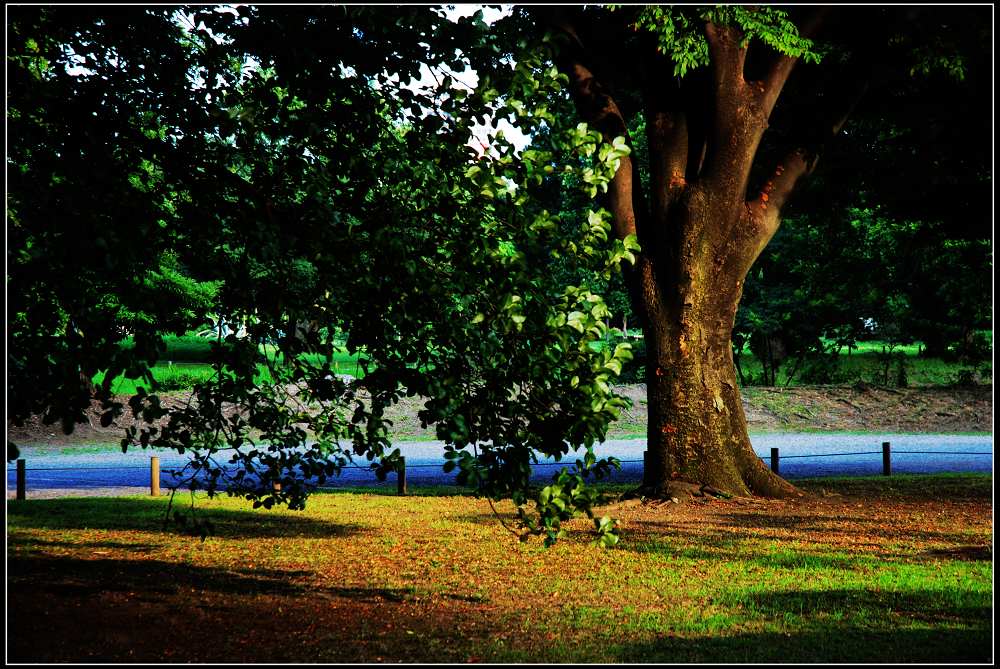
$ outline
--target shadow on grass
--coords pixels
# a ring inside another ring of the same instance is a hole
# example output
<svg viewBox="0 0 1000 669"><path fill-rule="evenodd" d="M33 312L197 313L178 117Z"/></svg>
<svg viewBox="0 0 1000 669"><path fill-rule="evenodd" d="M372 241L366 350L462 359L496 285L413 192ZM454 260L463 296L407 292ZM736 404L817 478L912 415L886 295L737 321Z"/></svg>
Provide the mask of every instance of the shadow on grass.
<svg viewBox="0 0 1000 669"><path fill-rule="evenodd" d="M919 501L925 501L929 498L939 498L954 501L982 500L987 501L992 499L992 473L952 473L932 474L894 474L890 477L880 476L849 476L793 479L793 483L804 491L816 493L827 488L843 495L856 496L889 497L904 499L910 498Z"/></svg>
<svg viewBox="0 0 1000 669"><path fill-rule="evenodd" d="M44 539L16 534L8 537L8 547L12 547L31 550L49 547L76 549L90 549L94 550L101 549L125 550L132 554L140 554L151 553L160 547L154 544L128 543L113 541L64 541Z"/></svg>
<svg viewBox="0 0 1000 669"><path fill-rule="evenodd" d="M971 590L959 583L947 588L905 589L900 590L859 588L821 590L780 590L760 592L731 592L720 596L721 601L733 605L742 605L744 609L771 617L780 617L789 614L808 617L833 613L856 618L870 617L874 620L886 620L886 614L903 619L913 619L947 625L959 624L974 627L989 627L992 619L991 594L986 592Z"/></svg>
<svg viewBox="0 0 1000 669"><path fill-rule="evenodd" d="M968 535L961 531L941 531L922 528L918 529L910 525L893 525L880 517L853 516L849 518L839 515L774 515L733 513L716 516L718 525L715 531L725 534L733 529L750 530L768 530L791 531L808 535L832 536L836 535L876 541L880 543L917 538L925 540L960 544L968 541ZM766 534L756 533L757 538L767 538ZM782 538L779 532L770 538L778 539ZM698 532L703 531L693 527Z"/></svg>
<svg viewBox="0 0 1000 669"><path fill-rule="evenodd" d="M714 602L725 609L738 610L749 621L771 627L768 631L742 632L739 624L695 637L672 630L653 630L656 638L639 643L615 645L613 652L617 661L646 662L912 662L986 662L992 658L992 592L972 590L956 583L953 587L889 590L866 587L810 590L800 589L754 591L738 590L723 591Z"/></svg>
<svg viewBox="0 0 1000 669"><path fill-rule="evenodd" d="M330 586L313 571L254 568L241 564L223 568L153 559L90 559L63 556L19 554L7 560L8 606L18 614L7 618L9 660L17 662L144 661L226 662L353 661L400 660L440 661L442 649L456 655L467 640L456 630L455 615L476 610L479 600L460 593L439 595L441 604L426 609L425 596L414 587ZM477 625L486 630L489 620L484 612L476 615ZM437 609L460 608L450 617ZM438 642L429 648L427 633ZM412 633L415 624L422 634Z"/></svg>
<svg viewBox="0 0 1000 669"><path fill-rule="evenodd" d="M36 500L8 504L8 532L13 529L77 530L84 529L147 531L177 531L174 523L163 524L167 505L165 500L139 497L124 497L106 498L91 497ZM196 502L194 517L200 521L208 521L212 526L211 536L230 539L281 538L325 538L349 536L365 531L363 526L338 524L306 517L288 512L261 510L249 511L212 508L205 508ZM191 514L187 502L175 500L172 508L182 513Z"/></svg>
<svg viewBox="0 0 1000 669"><path fill-rule="evenodd" d="M337 494L350 494L399 497L395 481L391 481L381 486L353 486L349 485L324 487L317 490L313 495ZM408 481L408 491L407 496L416 497L474 496L476 492L472 489L455 485L416 485Z"/></svg>
<svg viewBox="0 0 1000 669"><path fill-rule="evenodd" d="M681 560L731 560L738 554L740 563L769 569L782 570L802 569L809 570L830 570L851 571L875 569L885 565L890 560L911 561L915 554L881 551L876 554L860 554L846 555L824 550L809 550L798 546L793 549L768 552L757 556L747 554L742 540L731 540L723 533L708 534L704 531L687 535L677 534L670 536L668 532L658 531L659 538L634 542L623 541L620 548L642 554L658 555L668 559ZM690 541L698 541L697 545L691 546Z"/></svg>
<svg viewBox="0 0 1000 669"><path fill-rule="evenodd" d="M990 629L988 625L980 629L945 628L884 631L871 631L852 627L834 626L814 631L781 633L777 632L740 634L705 638L662 637L648 642L616 645L612 651L617 661L650 663L657 662L687 663L722 662L729 664L755 662L801 663L886 662L921 662L938 663L961 662L990 662L992 658Z"/></svg>
<svg viewBox="0 0 1000 669"><path fill-rule="evenodd" d="M969 534L959 531L954 532L916 531L906 527L886 528L884 522L861 518L852 518L848 527L821 525L824 520L843 522L839 518L815 516L792 516L770 517L759 515L723 514L713 518L716 524L679 520L631 521L639 539L631 542L628 537L621 545L622 549L674 558L689 559L724 559L744 550L745 546L762 540L784 544L797 539L807 539L816 545L814 551L797 546L793 549L771 551L756 557L747 556L741 559L769 568L852 569L875 567L887 560L911 561L917 557L971 561L992 561L992 552L989 546L969 545ZM889 548L895 540L911 540L916 533L925 540L952 544L952 547L919 551L900 551ZM836 545L822 546L823 540L816 541L815 536L824 537L839 536L853 538L854 553L846 556ZM856 549L863 545L867 546L864 553Z"/></svg>
<svg viewBox="0 0 1000 669"><path fill-rule="evenodd" d="M934 549L925 551L923 554L929 557L951 559L967 561L993 561L993 552L991 546L973 545L963 545L952 548Z"/></svg>
<svg viewBox="0 0 1000 669"><path fill-rule="evenodd" d="M309 571L256 568L241 568L225 569L157 560L111 559L87 559L46 555L42 556L19 556L8 559L8 584L12 591L28 587L38 596L87 596L100 593L125 592L150 595L177 594L194 592L228 595L312 596L347 598L357 602L404 601L414 596L415 588L363 588L322 586L313 582L314 573Z"/></svg>
<svg viewBox="0 0 1000 669"><path fill-rule="evenodd" d="M581 629L567 623L562 612L552 611L556 643L517 633L524 611L513 616L514 628L493 607L481 608L478 601L459 596L427 604L413 588L327 587L307 571L239 568L227 569L162 561L19 556L8 561L9 604L20 614L8 618L11 661L76 661L88 657L115 661L164 659L164 649L176 650L174 660L189 661L452 661L474 656L487 661L743 662L906 662L989 661L991 650L989 594L965 592L955 600L943 599L940 591L906 591L887 594L863 590L785 591L728 594L732 604L742 603L749 623L763 619L789 631L741 631L738 623L723 629L671 636L671 630L607 628L601 640L592 628ZM486 646L497 632L509 633L512 646ZM840 620L828 617L842 610Z"/></svg>

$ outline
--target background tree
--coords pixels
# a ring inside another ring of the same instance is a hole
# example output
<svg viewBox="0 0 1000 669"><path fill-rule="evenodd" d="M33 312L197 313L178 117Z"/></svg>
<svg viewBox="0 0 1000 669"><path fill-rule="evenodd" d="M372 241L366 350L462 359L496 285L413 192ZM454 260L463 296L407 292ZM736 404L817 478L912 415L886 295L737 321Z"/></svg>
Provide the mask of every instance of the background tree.
<svg viewBox="0 0 1000 669"><path fill-rule="evenodd" d="M988 354L989 346L977 332L990 328L991 229L989 225L990 148L972 138L989 132L987 115L969 112L989 106L984 78L990 71L987 49L966 49L960 78L951 71L924 72L893 87L871 90L825 155L823 166L791 205L789 216L748 277L736 330L746 339L754 332L758 341L763 340L763 323L785 340L790 353L816 347L822 335L837 347L872 338L895 344L919 340L926 356L964 355L972 363ZM816 363L814 380L829 378L832 365ZM807 371L795 357L788 370ZM810 333L806 340L797 335L804 326ZM936 39L955 39L945 30ZM969 44L984 37L968 34Z"/></svg>
<svg viewBox="0 0 1000 669"><path fill-rule="evenodd" d="M513 497L528 531L557 538L561 520L593 503L584 481L615 464L597 460L592 449L622 405L609 385L628 358L628 348L594 350L607 331L608 307L597 293L621 261L636 261L625 277L633 309L644 323L650 403L648 494L671 494L673 482L704 483L729 493L794 494L796 490L764 468L750 449L732 361L731 333L746 274L777 229L786 204L868 87L894 91L892 74L939 67L964 72L968 64L918 51L928 35L979 45L975 9L796 9L793 14L744 8L575 8L520 11L489 29L478 16L451 23L433 8L413 7L387 14L376 8L201 7L181 14L159 9L18 8L11 16L11 118L17 121L8 209L18 228L12 246L9 353L28 371L10 375L8 409L17 418L41 408L72 423L89 398L80 379L96 372L145 374L163 346L159 336L211 311L249 335L220 338L213 352L216 375L161 431L148 422L166 414L157 397L137 396L128 405L138 420L122 443L194 451L191 476L260 502L302 504L306 494L353 457L367 458L381 476L395 466L383 410L405 393L427 397L421 418L434 425L460 478L494 498ZM148 253L186 289L184 300L165 300L149 285L128 295L128 311L152 310L153 319L89 310L86 305L136 279L133 258ZM86 258L113 256L109 271L89 276L50 225L54 213L69 217L82 238L105 239L108 228L129 230ZM498 135L495 152L477 162L466 146L475 124L503 116L521 125L537 144L521 153ZM538 453L562 457L582 446L582 458L542 489L528 485L529 463ZM350 348L372 363L364 379L349 384L332 374L332 356L344 331ZM589 198L604 193L608 211L587 209L563 191L577 185ZM565 82L584 124L557 112ZM452 85L467 61L481 77L475 89ZM529 32L538 19L562 36L559 51L543 31ZM437 81L421 90L407 85L427 69ZM107 422L122 410L102 387ZM62 207L38 216L37 204L57 195ZM53 289L33 292L32 274L46 275ZM805 37L820 29L838 40L815 45ZM130 353L115 350L126 331L137 339ZM85 278L76 289L60 285L79 272ZM75 318L91 318L80 337ZM612 542L608 520L596 526Z"/></svg>

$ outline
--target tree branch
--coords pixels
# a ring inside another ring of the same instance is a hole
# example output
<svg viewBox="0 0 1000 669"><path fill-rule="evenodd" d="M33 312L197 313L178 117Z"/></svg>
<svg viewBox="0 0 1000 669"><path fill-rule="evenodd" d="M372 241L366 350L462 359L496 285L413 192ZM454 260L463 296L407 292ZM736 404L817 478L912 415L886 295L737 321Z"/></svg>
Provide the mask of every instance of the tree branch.
<svg viewBox="0 0 1000 669"><path fill-rule="evenodd" d="M767 124L766 118L760 111L754 96L743 77L746 49L741 46L742 35L739 30L730 26L717 26L709 22L704 28L709 47L712 84L711 98L714 104L712 124L707 134L708 142L702 177L708 184L708 189L725 195L726 201L722 205L733 213L742 205L755 153Z"/></svg>
<svg viewBox="0 0 1000 669"><path fill-rule="evenodd" d="M586 62L589 53L579 32L561 7L541 7L533 11L543 24L550 26L566 38L566 43L558 51L555 59L558 68L569 77L569 91L581 118L600 132L608 143L616 136L629 137L624 117L616 102L607 92ZM634 171L634 154L620 159L619 167L608 186L607 203L612 216L613 234L620 240L634 233L645 250L637 254L637 267L623 266L623 272L632 305L642 323L649 323L642 294L643 268L650 265L645 255L655 247L655 242L646 238L648 233L637 219L637 215L643 221L649 218L638 175Z"/></svg>
<svg viewBox="0 0 1000 669"><path fill-rule="evenodd" d="M745 85L743 73L747 50L741 46L742 36L741 31L731 26L719 26L707 21L704 27L705 35L708 43L711 65L717 96L721 100L740 93Z"/></svg>
<svg viewBox="0 0 1000 669"><path fill-rule="evenodd" d="M578 61L569 66L570 91L582 118L590 125L602 133L605 142L609 142L617 136L629 137L623 116L615 101L608 95L589 69L582 63ZM635 210L633 202L633 162L631 156L621 157L619 167L608 187L608 205L613 217L613 227L616 236L620 239L637 232Z"/></svg>
<svg viewBox="0 0 1000 669"><path fill-rule="evenodd" d="M769 117L784 86L799 58L779 54L765 76L758 88L759 101L766 116ZM814 9L799 28L800 36L809 38L813 36L819 29L832 9L830 6L821 6Z"/></svg>
<svg viewBox="0 0 1000 669"><path fill-rule="evenodd" d="M556 57L557 66L569 77L569 89L580 116L591 126L600 132L608 143L618 136L629 137L624 117L617 103L608 93L585 61L586 47L578 31L562 8L543 8L537 11L540 19L566 37L566 44L559 51ZM623 239L630 234L638 234L633 184L633 160L631 156L621 158L619 167L608 188L608 206L613 218L613 230L616 238Z"/></svg>
<svg viewBox="0 0 1000 669"><path fill-rule="evenodd" d="M813 142L801 141L780 160L770 179L766 181L758 197L746 204L752 219L758 220L757 247L750 264L754 261L776 232L780 222L781 212L802 178L807 177L813 173L817 165L821 152L827 143L839 134L844 125L868 89L869 85L865 80L851 95L847 96L843 108L816 128Z"/></svg>

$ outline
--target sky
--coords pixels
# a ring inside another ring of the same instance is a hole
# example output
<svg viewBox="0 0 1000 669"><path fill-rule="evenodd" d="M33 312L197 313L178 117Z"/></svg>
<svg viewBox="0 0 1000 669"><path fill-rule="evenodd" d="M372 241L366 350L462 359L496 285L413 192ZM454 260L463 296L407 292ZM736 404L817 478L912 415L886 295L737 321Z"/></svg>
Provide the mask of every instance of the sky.
<svg viewBox="0 0 1000 669"><path fill-rule="evenodd" d="M480 156L487 152L496 155L496 151L492 146L489 136L499 130L503 132L504 137L514 145L515 151L519 152L530 143L530 138L504 118L487 125L477 124L473 126L473 136L468 143ZM512 5L504 5L499 10L476 4L463 4L459 5L446 5L444 11L447 18L455 22L462 17L472 16L478 10L483 10L483 21L489 25L512 12ZM444 73L452 75L457 89L463 85L474 88L478 83L478 76L474 69L468 68L460 72L445 70ZM434 77L427 66L421 67L422 77L405 85L413 90L436 83Z"/></svg>
<svg viewBox="0 0 1000 669"><path fill-rule="evenodd" d="M473 127L473 134L468 143L480 156L489 153L496 155L496 150L492 146L491 135L495 135L497 131L502 131L505 138L512 143L517 153L530 143L530 138L504 118L485 125L476 123ZM453 21L463 17L471 16L482 9L484 22L490 24L512 12L512 5L503 5L500 10L476 4L443 5L446 17ZM458 72L447 69L438 72L438 76L448 74L452 76L455 88L463 87L474 88L478 83L478 76L474 69L467 67L462 71ZM425 64L421 68L422 76L403 85L413 90L435 85L435 76ZM69 65L67 72L74 75L86 75L94 73L79 65ZM187 30L195 28L191 21L191 16L180 14L178 19ZM221 5L216 11L232 11L231 6ZM253 69L255 64L247 62L248 69ZM203 82L195 81L196 86Z"/></svg>

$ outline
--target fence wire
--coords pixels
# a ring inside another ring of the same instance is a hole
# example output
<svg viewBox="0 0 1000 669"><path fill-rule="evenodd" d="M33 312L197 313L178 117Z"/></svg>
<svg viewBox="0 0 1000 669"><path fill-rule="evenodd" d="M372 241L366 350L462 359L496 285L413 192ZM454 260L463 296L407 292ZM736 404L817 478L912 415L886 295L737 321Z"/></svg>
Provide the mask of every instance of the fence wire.
<svg viewBox="0 0 1000 669"><path fill-rule="evenodd" d="M96 467L91 466L75 467L25 467L23 471L106 471L129 470L148 470L150 465L143 465L129 466L120 466ZM882 455L884 451L868 451L862 452L815 454L785 455L778 454L779 459L833 457L841 457L871 455ZM891 455L923 454L928 455L951 455L992 456L993 452L923 451L904 451L892 450ZM407 464L405 469L430 468L440 469L445 463L433 463L429 464ZM553 462L529 463L530 467L547 466L562 466L576 464L568 461ZM372 470L371 466L345 465L340 469ZM618 460L623 464L633 464L645 462L642 460ZM768 460L771 455L757 455L761 460ZM164 469L163 473L170 474L179 470ZM17 468L7 467L7 473L16 472Z"/></svg>

